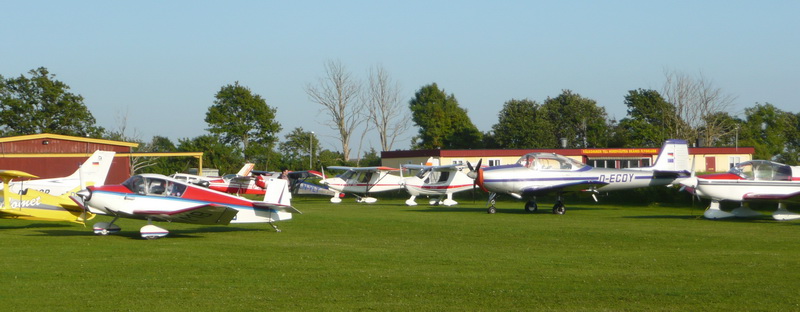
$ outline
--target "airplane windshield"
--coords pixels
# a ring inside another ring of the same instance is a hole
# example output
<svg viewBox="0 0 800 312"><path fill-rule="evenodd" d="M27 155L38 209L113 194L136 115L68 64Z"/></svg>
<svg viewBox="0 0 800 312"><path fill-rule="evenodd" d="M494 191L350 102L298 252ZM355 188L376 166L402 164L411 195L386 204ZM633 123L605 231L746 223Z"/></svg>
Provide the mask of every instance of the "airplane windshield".
<svg viewBox="0 0 800 312"><path fill-rule="evenodd" d="M187 187L186 185L163 179L155 178L145 178L136 174L121 184L136 194L145 195L168 196L179 197L183 195Z"/></svg>
<svg viewBox="0 0 800 312"><path fill-rule="evenodd" d="M567 157L552 153L529 153L520 158L517 163L522 166L534 170L577 170L584 167L586 165Z"/></svg>
<svg viewBox="0 0 800 312"><path fill-rule="evenodd" d="M754 160L740 163L731 168L729 172L735 174L736 174L745 179L751 180L774 181L787 181L791 180L791 170L790 166L765 160Z"/></svg>

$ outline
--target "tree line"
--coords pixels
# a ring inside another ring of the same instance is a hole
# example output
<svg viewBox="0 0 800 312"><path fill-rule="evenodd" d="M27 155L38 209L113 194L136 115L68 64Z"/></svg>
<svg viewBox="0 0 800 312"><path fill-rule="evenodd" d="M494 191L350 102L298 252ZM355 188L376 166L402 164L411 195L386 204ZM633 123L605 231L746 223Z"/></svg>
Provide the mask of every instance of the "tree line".
<svg viewBox="0 0 800 312"><path fill-rule="evenodd" d="M58 80L44 66L17 77L0 77L0 134L7 136L49 133L115 140L140 143L137 152L204 152L203 165L220 169L224 173L236 172L243 162L255 162L258 168L301 170L333 165L379 165L379 153L373 148L362 152L364 135L369 132L378 133L382 150L391 150L413 125L418 131L411 139L411 149L547 148L658 147L667 138L683 139L702 146L754 146L756 151L754 159L771 159L793 165L797 165L800 151L800 114L783 111L768 103L745 108L743 117L733 116L730 111L735 98L726 94L703 76L691 76L676 72L666 72L663 90L641 89L631 90L623 97L628 113L622 120L609 119L604 107L568 89L540 103L529 99L510 99L503 104L490 131L480 132L455 97L434 83L420 87L410 100L401 99L401 87L381 65L370 68L365 82L361 82L338 61L327 61L324 66L324 74L314 83L306 84L305 90L309 100L321 106L327 118L325 124L338 135L341 151L321 149L319 141L313 132L296 127L281 139L278 135L284 127L275 119L277 108L268 105L265 99L237 82L220 87L206 113L207 133L193 138L183 138L175 142L164 136L155 136L147 141L128 135L125 116L116 129L105 129L96 125L96 120L84 104L82 96L71 93L68 85ZM195 159L142 157L132 160L132 171L164 173L183 172L196 165ZM359 158L352 159L353 146Z"/></svg>

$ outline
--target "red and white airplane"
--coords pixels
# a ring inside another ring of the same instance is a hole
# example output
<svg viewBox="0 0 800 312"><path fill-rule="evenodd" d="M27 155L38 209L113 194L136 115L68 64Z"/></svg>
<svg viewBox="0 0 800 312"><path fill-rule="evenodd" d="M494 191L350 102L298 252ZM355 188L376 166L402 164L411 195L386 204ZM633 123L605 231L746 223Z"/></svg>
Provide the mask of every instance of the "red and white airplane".
<svg viewBox="0 0 800 312"><path fill-rule="evenodd" d="M62 195L73 191L77 191L81 186L81 179L85 185L103 185L106 179L113 160L115 155L114 151L102 151L98 150L93 153L75 172L70 175L65 177L18 181L13 181L9 183L9 190L13 193L19 194L27 189L33 189L40 192L56 196ZM3 184L0 188L1 190L6 186Z"/></svg>
<svg viewBox="0 0 800 312"><path fill-rule="evenodd" d="M265 194L266 188L266 182L271 178L276 178L280 173L264 173L254 176L251 175L255 164L251 163L247 163L235 174L228 174L221 177L208 177L182 173L177 173L170 175L170 177L205 187L222 192L233 194L248 194L261 195Z"/></svg>
<svg viewBox="0 0 800 312"><path fill-rule="evenodd" d="M800 166L791 166L765 160L752 160L738 163L726 173L695 176L679 181L686 189L698 196L711 199L710 207L704 212L704 217L711 219L734 217L749 217L762 215L748 207L748 202L773 202L778 204L778 209L773 214L773 218L780 221L800 219L800 214L791 212L786 209L788 203L800 203ZM720 209L720 201L738 201L742 205L728 213Z"/></svg>
<svg viewBox="0 0 800 312"><path fill-rule="evenodd" d="M166 236L169 232L165 229L152 225L152 221L162 221L212 225L226 225L230 223L268 223L279 232L273 222L292 219L292 213L301 213L290 204L291 197L285 180L275 180L270 182L263 201L253 201L240 197L216 191L158 174L142 174L133 176L120 185L91 186L79 192L71 199L91 212L115 216L111 222L99 222L93 226L95 234L106 235L120 231L120 227L114 224L119 217L148 220L148 224L140 229L142 238L152 239Z"/></svg>
<svg viewBox="0 0 800 312"><path fill-rule="evenodd" d="M429 201L429 205L438 205L451 206L459 204L452 199L453 193L469 190L474 187L474 180L461 170L465 167L457 164L439 166L430 164L423 165L405 164L400 167L419 171L415 176L403 178L402 184L411 196L405 203L410 206L418 205L415 201L416 197L421 195L425 195L437 198Z"/></svg>
<svg viewBox="0 0 800 312"><path fill-rule="evenodd" d="M398 171L399 169L388 167L359 167L331 166L327 169L342 170L346 170L346 172L335 177L321 180L320 183L326 186L335 193L330 200L333 203L340 203L342 200L339 193L344 193L363 194L364 196L355 195L358 203L374 203L378 199L368 196L372 193L383 192L402 189L402 179L400 176L389 174L390 171Z"/></svg>

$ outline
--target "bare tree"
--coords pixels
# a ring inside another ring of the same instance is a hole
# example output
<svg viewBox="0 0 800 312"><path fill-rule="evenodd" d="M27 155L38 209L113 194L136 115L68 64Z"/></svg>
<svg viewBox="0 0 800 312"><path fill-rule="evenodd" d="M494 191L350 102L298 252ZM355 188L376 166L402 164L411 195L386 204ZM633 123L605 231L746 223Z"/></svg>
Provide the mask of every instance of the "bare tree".
<svg viewBox="0 0 800 312"><path fill-rule="evenodd" d="M339 132L343 156L347 161L350 157L350 142L351 136L355 130L365 119L363 112L363 104L358 98L361 91L361 87L359 83L353 79L343 66L340 61L328 61L325 65L325 76L319 79L317 87L307 83L306 89L306 93L312 101L321 105L325 108L330 119L327 125L332 129Z"/></svg>
<svg viewBox="0 0 800 312"><path fill-rule="evenodd" d="M675 121L676 127L674 134L676 138L682 138L692 142L702 139L706 145L712 145L723 136L730 133L731 129L726 118L717 118L728 112L736 98L735 96L724 94L720 88L714 86L712 82L704 77L701 73L695 78L683 73L672 71L665 71L665 80L663 94L668 102L672 103L676 109L676 116L680 119Z"/></svg>
<svg viewBox="0 0 800 312"><path fill-rule="evenodd" d="M381 66L376 66L370 69L369 76L369 87L368 91L364 93L365 101L369 113L368 118L378 132L380 138L381 150L386 151L390 151L396 139L406 131L411 125L409 112L406 106L402 105L400 95L400 88L398 83L393 82L387 71Z"/></svg>
<svg viewBox="0 0 800 312"><path fill-rule="evenodd" d="M126 108L125 113L118 111L116 117L115 117L117 129L111 131L107 134L109 138L115 140L140 143L135 152L148 152L152 151L152 144L145 143L140 138L137 129L133 128L133 133L130 137L126 133L128 125L127 126L129 112ZM135 156L130 158L130 175L134 175L139 171L145 168L155 165L157 160L155 157Z"/></svg>

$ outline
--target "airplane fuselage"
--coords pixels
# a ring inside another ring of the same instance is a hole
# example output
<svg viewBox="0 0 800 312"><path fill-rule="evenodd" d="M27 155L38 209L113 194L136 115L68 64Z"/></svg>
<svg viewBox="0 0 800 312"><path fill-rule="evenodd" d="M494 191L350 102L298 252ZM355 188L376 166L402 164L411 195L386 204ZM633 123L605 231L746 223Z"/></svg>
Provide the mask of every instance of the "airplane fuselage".
<svg viewBox="0 0 800 312"><path fill-rule="evenodd" d="M200 189L196 187L188 187L185 192L178 196L164 195L137 194L122 186L108 186L96 188L91 187L91 197L85 202L92 211L113 215L120 215L130 218L138 218L143 219L143 217L136 217L144 211L150 212L157 211L177 211L207 204L223 205L239 211L230 223L262 223L286 220L293 218L291 213L267 208L256 207L252 201L239 197L215 191Z"/></svg>
<svg viewBox="0 0 800 312"><path fill-rule="evenodd" d="M695 190L700 196L709 198L719 201L723 200L736 201L742 201L747 194L764 193L779 195L787 195L800 192L800 181L757 181L742 179L708 179L698 178L698 182Z"/></svg>
<svg viewBox="0 0 800 312"><path fill-rule="evenodd" d="M572 182L589 181L599 182L594 189L599 192L621 190L661 185L667 185L673 182L675 178L662 178L655 175L653 171L630 169L597 168L586 166L574 171L558 169L541 169L535 170L516 164L501 166L482 168L482 185L488 191L498 193L512 193L519 194L526 190L534 188L545 188Z"/></svg>
<svg viewBox="0 0 800 312"><path fill-rule="evenodd" d="M374 178L367 182L360 182L354 179L345 180L337 177L324 180L323 184L327 185L332 190L343 193L351 193L362 194L384 192L402 189L402 185L400 184L401 178L397 176L387 174L379 180Z"/></svg>
<svg viewBox="0 0 800 312"><path fill-rule="evenodd" d="M415 196L425 195L430 196L445 195L468 190L473 187L473 180L466 176L466 174L458 172L451 180L433 183L426 183L421 179L417 177L407 177L404 181L405 187L410 195Z"/></svg>

